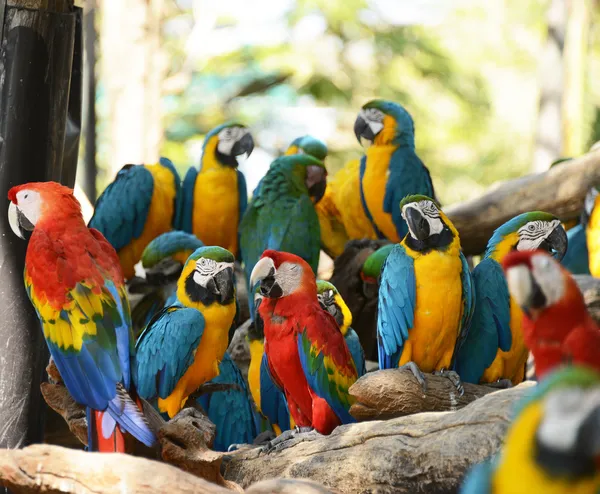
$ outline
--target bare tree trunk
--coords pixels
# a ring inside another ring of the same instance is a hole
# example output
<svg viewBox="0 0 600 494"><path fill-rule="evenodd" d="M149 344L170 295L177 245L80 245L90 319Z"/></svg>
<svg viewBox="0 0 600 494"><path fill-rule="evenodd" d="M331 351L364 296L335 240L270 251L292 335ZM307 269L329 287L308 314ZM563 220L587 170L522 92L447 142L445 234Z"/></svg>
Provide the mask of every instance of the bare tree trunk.
<svg viewBox="0 0 600 494"><path fill-rule="evenodd" d="M539 69L540 89L539 110L533 161L533 172L541 172L547 170L552 162L559 158L563 152L562 131L562 114L564 91L564 48L567 19L567 0L552 0L547 13L548 27L548 35L541 56Z"/></svg>
<svg viewBox="0 0 600 494"><path fill-rule="evenodd" d="M108 105L107 125L110 133L108 159L110 165L109 180L125 163L157 162L163 132L161 118L161 88L164 72L164 64L160 52L160 23L162 15L164 0L102 0L102 23L100 32L102 67L101 79L106 86Z"/></svg>

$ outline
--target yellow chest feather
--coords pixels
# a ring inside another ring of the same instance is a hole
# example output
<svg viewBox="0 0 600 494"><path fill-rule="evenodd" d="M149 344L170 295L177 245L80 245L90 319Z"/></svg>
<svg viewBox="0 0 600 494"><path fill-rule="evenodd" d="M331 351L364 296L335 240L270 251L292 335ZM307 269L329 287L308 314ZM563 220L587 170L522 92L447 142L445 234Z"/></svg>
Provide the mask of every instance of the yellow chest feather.
<svg viewBox="0 0 600 494"><path fill-rule="evenodd" d="M249 342L250 354L250 363L248 373L248 380L251 394L256 406L257 410L261 412L260 404L261 406L260 379L260 372L261 364L264 352L264 342L257 340L253 340Z"/></svg>
<svg viewBox="0 0 600 494"><path fill-rule="evenodd" d="M586 231L587 245L588 247L590 272L593 277L600 277L600 201L597 201L598 206L594 207L587 226Z"/></svg>

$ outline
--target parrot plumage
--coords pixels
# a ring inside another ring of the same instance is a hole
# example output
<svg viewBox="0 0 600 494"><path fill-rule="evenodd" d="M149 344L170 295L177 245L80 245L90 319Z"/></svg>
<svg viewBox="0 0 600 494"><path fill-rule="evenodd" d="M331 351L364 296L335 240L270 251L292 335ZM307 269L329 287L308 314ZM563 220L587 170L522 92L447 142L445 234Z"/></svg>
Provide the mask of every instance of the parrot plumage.
<svg viewBox="0 0 600 494"><path fill-rule="evenodd" d="M589 259L589 269L592 276L596 277L600 277L600 205L600 194L597 188L593 186L586 196L584 207L584 212L586 221L586 231L587 247Z"/></svg>
<svg viewBox="0 0 600 494"><path fill-rule="evenodd" d="M594 211L598 190L593 186L588 192L584 201L584 206L580 215L578 223L567 230L568 244L567 250L561 262L572 274L590 274L590 258L588 250L588 229L591 234L594 228L590 224L590 219ZM590 242L594 246L594 239ZM597 217L595 220L599 223Z"/></svg>
<svg viewBox="0 0 600 494"><path fill-rule="evenodd" d="M354 129L358 141L367 148L360 166L360 191L364 208L380 238L386 238L393 242L400 242L409 230L398 206L405 196L412 194L421 194L435 199L434 190L429 171L421 161L415 151L414 123L409 113L400 105L389 101L373 100L362 107L355 122Z"/></svg>
<svg viewBox="0 0 600 494"><path fill-rule="evenodd" d="M250 396L244 379L239 369L227 352L224 356L219 366L219 375L210 381L211 384L230 385L236 386L230 389L208 393L199 396L196 400L207 413L209 418L216 425L216 433L213 446L214 451L227 451L231 444L251 444L257 434L254 413L250 400Z"/></svg>
<svg viewBox="0 0 600 494"><path fill-rule="evenodd" d="M431 198L417 195L405 198L400 205L402 213L408 224L409 233L400 244L395 244L384 263L380 281L377 328L380 370L407 365L423 385L422 376L418 376L415 367L425 372L448 372L452 367L455 348L464 338L468 330L475 300L471 277L466 260L461 251L459 235L452 223Z"/></svg>
<svg viewBox="0 0 600 494"><path fill-rule="evenodd" d="M302 258L289 253L266 250L251 274L251 285L260 284L260 292L264 297L258 309L264 323L265 343L265 353L269 370L274 381L284 391L290 412L296 424L302 427L312 427L322 434L328 434L340 424L354 422L348 410L353 401L347 390L357 380L357 373L349 350L334 318L320 307L317 297L315 276L310 266Z"/></svg>
<svg viewBox="0 0 600 494"><path fill-rule="evenodd" d="M538 378L543 379L545 374L564 363L588 366L600 372L600 329L587 310L584 298L574 279L565 268L544 251L530 251L528 252L513 252L506 257L503 263L510 292L515 301L523 311L522 327L525 343L533 355Z"/></svg>
<svg viewBox="0 0 600 494"><path fill-rule="evenodd" d="M327 174L324 164L315 158L305 154L297 154L278 158L272 163L250 203L240 226L242 259L248 282L253 268L264 251L268 249L288 251L300 256L307 262L316 274L320 253L320 228L313 201L318 202L324 194ZM253 299L249 298L250 314L253 315ZM248 290L252 293L254 287L250 286Z"/></svg>
<svg viewBox="0 0 600 494"><path fill-rule="evenodd" d="M461 494L597 494L600 490L599 446L600 440L600 374L589 369L580 367L567 367L551 373L518 404L515 416L507 432L501 452L493 458L475 466L467 476L461 489Z"/></svg>
<svg viewBox="0 0 600 494"><path fill-rule="evenodd" d="M563 256L567 246L567 238L563 227L557 218L547 213L535 211L521 214L510 220L497 229L489 241L482 261L477 265L472 273L477 301L469 333L465 341L458 350L454 368L463 381L478 384L479 382L490 383L505 379L517 384L524 380L528 351L524 343L521 326L522 312L518 305L511 299L502 270L501 263L507 254L514 250L524 251L542 248L556 253L559 258Z"/></svg>
<svg viewBox="0 0 600 494"><path fill-rule="evenodd" d="M229 251L217 246L199 248L187 260L177 284L177 301L154 316L137 341L137 352L133 374L139 395L155 405L162 414L166 412L171 419L183 408L189 396L201 386L219 375L219 367L229 343L229 330L236 312L235 289L233 277L234 257Z"/></svg>
<svg viewBox="0 0 600 494"><path fill-rule="evenodd" d="M125 278L129 281L134 275L134 267L139 261L146 246L159 235L177 227L181 217L180 177L171 161L165 158L160 158L159 163L148 165L125 165L118 173L115 179L102 193L96 202L94 213L88 226L101 232L118 253Z"/></svg>
<svg viewBox="0 0 600 494"><path fill-rule="evenodd" d="M320 306L333 316L344 338L350 352L357 371L358 378L362 376L366 373L365 358L364 352L357 334L351 327L352 321L352 315L348 307L339 293L336 287L329 282L322 280L317 280L317 295Z"/></svg>
<svg viewBox="0 0 600 494"><path fill-rule="evenodd" d="M101 233L86 226L81 214L81 208L71 189L54 182L26 184L14 187L8 192L10 226L21 239L31 234L27 249L24 274L25 288L39 318L48 347L68 391L77 402L87 407L88 431L88 449L96 451L125 451L123 432L127 432L148 446L152 446L157 439L130 393L134 391L131 382L130 362L134 355L134 346L129 307L124 280L117 253Z"/></svg>
<svg viewBox="0 0 600 494"><path fill-rule="evenodd" d="M238 168L237 156L245 154L249 156L254 148L254 141L248 129L239 123L226 123L212 130L206 135L199 170L192 166L187 172L182 185L182 216L180 229L195 235L206 245L215 245L226 249L238 256L238 227L247 206L248 197L245 178Z"/></svg>
<svg viewBox="0 0 600 494"><path fill-rule="evenodd" d="M143 297L132 309L132 317L134 332L137 336L144 329L154 315L166 305L175 301L176 295L177 281L186 262L190 255L199 248L203 246L202 242L192 234L177 230L160 235L150 242L144 250L141 260L145 274L145 278L135 278L128 284L129 294L142 293Z"/></svg>

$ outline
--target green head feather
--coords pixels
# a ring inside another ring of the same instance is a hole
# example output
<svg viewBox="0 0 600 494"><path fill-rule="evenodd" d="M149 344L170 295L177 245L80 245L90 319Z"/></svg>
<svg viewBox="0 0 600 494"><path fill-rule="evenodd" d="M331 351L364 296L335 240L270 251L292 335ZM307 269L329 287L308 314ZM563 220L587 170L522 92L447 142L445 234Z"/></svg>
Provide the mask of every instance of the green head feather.
<svg viewBox="0 0 600 494"><path fill-rule="evenodd" d="M323 280L317 280L316 285L317 283L317 294L321 294L328 290L332 290L336 295L340 293L338 291L337 289L334 285L327 281Z"/></svg>
<svg viewBox="0 0 600 494"><path fill-rule="evenodd" d="M290 146L295 146L306 154L314 157L323 162L327 156L328 152L327 145L322 141L309 135L307 135L295 139Z"/></svg>
<svg viewBox="0 0 600 494"><path fill-rule="evenodd" d="M425 201L429 201L435 204L438 209L442 209L441 208L438 202L431 198L423 195L411 195L404 197L400 203L400 209L402 210L405 205L416 202Z"/></svg>
<svg viewBox="0 0 600 494"><path fill-rule="evenodd" d="M363 275L370 278L377 279L380 275L384 264L391 251L395 244L391 243L380 248L371 254L364 262L361 270Z"/></svg>
<svg viewBox="0 0 600 494"><path fill-rule="evenodd" d="M231 252L223 248L216 246L204 246L206 247L201 247L191 254L186 263L186 265L191 261L197 261L201 258L204 258L213 260L216 262L223 262L234 263L235 259Z"/></svg>

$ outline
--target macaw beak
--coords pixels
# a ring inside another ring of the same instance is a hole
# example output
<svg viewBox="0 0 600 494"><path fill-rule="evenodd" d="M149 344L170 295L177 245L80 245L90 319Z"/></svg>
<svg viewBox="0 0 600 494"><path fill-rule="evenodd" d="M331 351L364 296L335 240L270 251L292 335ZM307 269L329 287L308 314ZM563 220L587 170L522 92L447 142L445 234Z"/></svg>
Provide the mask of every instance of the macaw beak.
<svg viewBox="0 0 600 494"><path fill-rule="evenodd" d="M542 241L539 248L545 250L551 254L559 261L564 257L568 246L568 238L565 229L560 223L550 234L547 238Z"/></svg>
<svg viewBox="0 0 600 494"><path fill-rule="evenodd" d="M354 132L357 139L361 146L365 147L369 147L373 142L375 138L375 134L371 128L368 122L359 114L355 121L354 128Z"/></svg>
<svg viewBox="0 0 600 494"><path fill-rule="evenodd" d="M314 204L319 202L325 194L327 183L326 179L327 175L326 169L322 167L314 165L307 166L307 174L305 183L308 189L309 194Z"/></svg>
<svg viewBox="0 0 600 494"><path fill-rule="evenodd" d="M430 234L429 224L419 209L409 205L404 208L403 214L410 230L412 234L417 240L422 241L426 240Z"/></svg>
<svg viewBox="0 0 600 494"><path fill-rule="evenodd" d="M29 238L34 228L34 226L14 203L10 202L9 206L8 213L9 224L13 232L20 238L26 240Z"/></svg>
<svg viewBox="0 0 600 494"><path fill-rule="evenodd" d="M543 309L546 307L547 300L541 288L532 275L530 270L525 264L520 264L509 268L506 272L506 278L510 294L530 319L535 320Z"/></svg>
<svg viewBox="0 0 600 494"><path fill-rule="evenodd" d="M264 257L256 264L251 274L250 281L250 287L253 288L260 282L260 293L263 297L270 298L280 298L283 294L283 292L276 280L276 269L273 260L268 257Z"/></svg>
<svg viewBox="0 0 600 494"><path fill-rule="evenodd" d="M226 268L219 272L208 282L207 286L214 294L218 296L219 300L222 305L226 305L230 303L234 300L235 291L233 273L233 268Z"/></svg>
<svg viewBox="0 0 600 494"><path fill-rule="evenodd" d="M150 285L157 286L164 286L172 283L176 283L180 276L184 265L168 256L167 258L163 259L151 268L145 269L146 280Z"/></svg>
<svg viewBox="0 0 600 494"><path fill-rule="evenodd" d="M247 132L244 136L233 145L231 153L232 156L237 156L245 154L249 157L254 148L254 142L251 134Z"/></svg>

